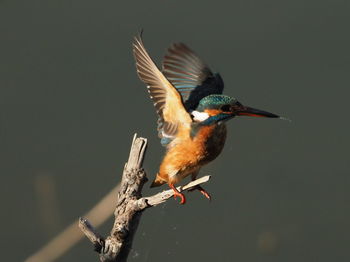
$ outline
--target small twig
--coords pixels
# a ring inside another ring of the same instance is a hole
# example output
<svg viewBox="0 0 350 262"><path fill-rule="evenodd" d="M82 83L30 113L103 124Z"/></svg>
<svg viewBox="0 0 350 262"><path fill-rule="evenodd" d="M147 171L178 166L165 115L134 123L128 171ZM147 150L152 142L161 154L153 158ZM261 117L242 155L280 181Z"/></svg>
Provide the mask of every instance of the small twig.
<svg viewBox="0 0 350 262"><path fill-rule="evenodd" d="M174 191L171 189L159 193L149 197L145 197L138 200L138 201L143 202L145 201L148 205L148 207L155 206L160 204L163 203L174 195ZM177 187L177 190L180 192L184 191L189 190L196 186L206 182L212 177L210 176L205 176L190 182L186 185Z"/></svg>
<svg viewBox="0 0 350 262"><path fill-rule="evenodd" d="M81 231L76 225L76 221L73 222L61 232L38 250L33 254L28 257L23 261L28 262L41 262L54 261L62 256L81 240L84 236ZM93 208L84 215L84 217L88 217L93 224L98 227L104 223L107 219L113 215L116 199L117 192L119 191L119 185L116 185L113 189L104 196L99 202L95 204Z"/></svg>
<svg viewBox="0 0 350 262"><path fill-rule="evenodd" d="M94 244L95 250L96 251L100 253L104 245L104 240L94 228L88 220L84 218L79 218L79 227L81 230L92 243Z"/></svg>

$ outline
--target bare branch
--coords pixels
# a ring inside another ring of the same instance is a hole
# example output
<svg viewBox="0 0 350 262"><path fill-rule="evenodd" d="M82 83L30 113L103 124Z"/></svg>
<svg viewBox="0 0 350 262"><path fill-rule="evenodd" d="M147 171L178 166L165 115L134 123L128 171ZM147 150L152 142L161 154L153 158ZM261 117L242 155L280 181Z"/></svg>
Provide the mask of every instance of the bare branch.
<svg viewBox="0 0 350 262"><path fill-rule="evenodd" d="M106 262L109 261L126 262L132 246L133 238L135 234L143 211L147 208L161 204L174 195L173 190L167 190L149 197L142 198L141 192L143 187L147 180L145 172L142 168L142 164L146 150L147 144L147 140L135 135L133 139L128 162L125 165L122 180L118 194L118 198L115 213L115 219L113 227L109 236L104 240L96 231L87 219L80 219L79 226L84 233L94 245L96 251L100 253L100 261ZM205 176L189 183L185 186L181 186L177 188L180 192L189 189L206 182L210 179L210 176Z"/></svg>

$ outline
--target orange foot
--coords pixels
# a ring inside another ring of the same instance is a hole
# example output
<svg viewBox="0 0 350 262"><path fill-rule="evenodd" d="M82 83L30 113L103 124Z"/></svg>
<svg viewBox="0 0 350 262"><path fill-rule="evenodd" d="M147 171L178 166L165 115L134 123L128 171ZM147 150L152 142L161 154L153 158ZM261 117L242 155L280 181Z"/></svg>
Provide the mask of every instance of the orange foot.
<svg viewBox="0 0 350 262"><path fill-rule="evenodd" d="M189 191L198 190L209 200L211 200L211 197L209 193L203 188L199 185L196 186L189 190Z"/></svg>
<svg viewBox="0 0 350 262"><path fill-rule="evenodd" d="M185 194L180 193L176 188L174 185L174 184L169 183L169 186L172 190L173 188L174 194L174 199L176 199L178 195L181 199L180 204L184 204L186 203L186 199L184 195Z"/></svg>

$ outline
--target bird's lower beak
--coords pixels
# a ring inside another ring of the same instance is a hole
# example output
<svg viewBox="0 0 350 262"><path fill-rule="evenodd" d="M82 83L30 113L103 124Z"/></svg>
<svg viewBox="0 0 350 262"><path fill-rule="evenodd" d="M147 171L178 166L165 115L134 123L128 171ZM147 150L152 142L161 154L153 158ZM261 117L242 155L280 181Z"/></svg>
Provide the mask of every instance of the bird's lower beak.
<svg viewBox="0 0 350 262"><path fill-rule="evenodd" d="M281 117L277 115L269 112L253 108L244 106L242 108L236 111L236 115L241 116L261 117L278 118L280 118Z"/></svg>

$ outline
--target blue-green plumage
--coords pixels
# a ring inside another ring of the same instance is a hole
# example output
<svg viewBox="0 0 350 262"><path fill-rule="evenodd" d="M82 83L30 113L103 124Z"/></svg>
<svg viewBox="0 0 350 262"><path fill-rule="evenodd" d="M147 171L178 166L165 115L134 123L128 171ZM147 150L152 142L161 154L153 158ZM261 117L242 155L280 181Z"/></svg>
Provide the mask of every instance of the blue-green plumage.
<svg viewBox="0 0 350 262"><path fill-rule="evenodd" d="M221 112L217 114L210 116L206 119L202 121L198 122L194 122L191 127L191 135L193 138L197 134L201 127L208 126L220 123L228 120L234 117L234 115L230 113L224 111L230 111L230 109L237 105L238 101L234 98L224 95L216 95L210 95L205 97L200 100L197 107L195 111L198 112L204 112L207 110L217 110Z"/></svg>
<svg viewBox="0 0 350 262"><path fill-rule="evenodd" d="M196 109L196 111L198 111L202 112L206 109L220 109L222 106L227 105L233 105L237 103L237 100L234 98L229 96L218 94L214 94L205 97L200 100Z"/></svg>

